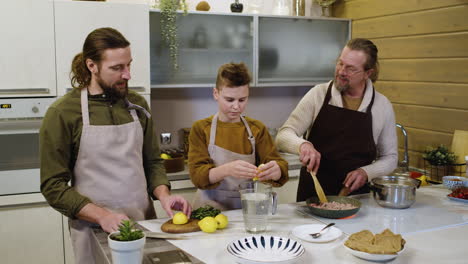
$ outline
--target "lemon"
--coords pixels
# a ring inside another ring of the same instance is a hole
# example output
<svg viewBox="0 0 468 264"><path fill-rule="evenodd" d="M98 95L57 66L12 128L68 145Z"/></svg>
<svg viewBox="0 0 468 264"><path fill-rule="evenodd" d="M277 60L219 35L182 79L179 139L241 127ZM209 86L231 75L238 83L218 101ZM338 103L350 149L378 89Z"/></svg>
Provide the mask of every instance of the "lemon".
<svg viewBox="0 0 468 264"><path fill-rule="evenodd" d="M173 224L179 225L186 224L188 222L188 218L187 217L184 213L180 212L179 212L175 214L174 215L172 219Z"/></svg>
<svg viewBox="0 0 468 264"><path fill-rule="evenodd" d="M163 153L159 156L163 159L170 159L171 157L171 156L165 153Z"/></svg>
<svg viewBox="0 0 468 264"><path fill-rule="evenodd" d="M264 164L260 164L257 168L257 173L256 171L257 174L263 171L263 170L260 168L264 166ZM256 176L251 180L256 181L259 179L257 176Z"/></svg>
<svg viewBox="0 0 468 264"><path fill-rule="evenodd" d="M218 226L218 222L216 221L214 217L205 217L200 221L199 220L198 225L202 231L207 233L211 233L215 232Z"/></svg>
<svg viewBox="0 0 468 264"><path fill-rule="evenodd" d="M218 229L224 229L228 224L228 217L222 214L218 214L215 218L216 222L217 220L218 225Z"/></svg>

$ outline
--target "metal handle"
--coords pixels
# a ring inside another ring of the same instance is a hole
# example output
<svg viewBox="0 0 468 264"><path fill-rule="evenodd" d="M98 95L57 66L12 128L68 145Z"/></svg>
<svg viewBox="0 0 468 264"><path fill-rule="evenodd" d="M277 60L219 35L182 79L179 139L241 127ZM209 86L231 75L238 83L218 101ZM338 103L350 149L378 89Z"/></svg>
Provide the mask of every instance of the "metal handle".
<svg viewBox="0 0 468 264"><path fill-rule="evenodd" d="M16 88L14 89L0 89L0 94L17 94L22 93L20 94L27 93L35 93L46 94L50 93L50 89L48 88L26 88L24 89L20 88Z"/></svg>

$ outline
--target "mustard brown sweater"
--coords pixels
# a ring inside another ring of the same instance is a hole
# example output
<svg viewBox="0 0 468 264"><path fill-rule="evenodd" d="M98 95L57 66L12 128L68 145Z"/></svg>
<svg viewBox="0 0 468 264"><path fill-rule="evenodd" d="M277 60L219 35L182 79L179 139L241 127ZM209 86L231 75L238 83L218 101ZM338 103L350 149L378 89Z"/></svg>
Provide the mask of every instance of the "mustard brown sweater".
<svg viewBox="0 0 468 264"><path fill-rule="evenodd" d="M210 169L215 167L213 160L209 157L208 149L211 125L213 116L196 121L192 126L189 137L189 151L188 160L190 176L192 181L195 186L201 189L212 189L217 187L220 183L211 184L208 177ZM281 169L281 178L277 181L271 181L272 185L276 187L284 185L288 180L288 164L279 154L269 133L265 125L259 121L245 116L255 139L256 157L256 166L270 161L275 160ZM242 122L228 123L218 120L216 133L215 144L220 147L240 154L248 154L252 153L252 147L248 137L248 133L245 126Z"/></svg>

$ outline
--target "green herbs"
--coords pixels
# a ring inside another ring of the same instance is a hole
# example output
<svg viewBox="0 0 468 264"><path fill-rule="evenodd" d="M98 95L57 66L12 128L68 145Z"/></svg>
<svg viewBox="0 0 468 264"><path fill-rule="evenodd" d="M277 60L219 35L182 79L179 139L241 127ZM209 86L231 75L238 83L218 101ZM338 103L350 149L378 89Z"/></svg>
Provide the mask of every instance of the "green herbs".
<svg viewBox="0 0 468 264"><path fill-rule="evenodd" d="M119 227L119 232L121 233L112 236L113 240L126 241L130 241L137 240L143 237L144 235L142 230L138 229L134 226L137 224L130 220L123 220L120 226Z"/></svg>
<svg viewBox="0 0 468 264"><path fill-rule="evenodd" d="M207 205L203 207L201 207L199 208L193 211L192 210L191 217L193 219L198 219L200 220L208 216L214 217L221 213L221 211L212 207L212 206Z"/></svg>
<svg viewBox="0 0 468 264"><path fill-rule="evenodd" d="M427 147L422 156L424 160L427 160L430 164L435 166L442 165L451 165L455 162L457 157L454 153L449 151L447 147L443 145L441 145L436 148L431 147Z"/></svg>
<svg viewBox="0 0 468 264"><path fill-rule="evenodd" d="M187 5L185 0L161 0L160 4L161 16L161 34L164 41L169 48L170 53L170 57L173 64L173 67L176 71L178 68L178 50L177 27L177 9L182 8L185 16L187 13Z"/></svg>

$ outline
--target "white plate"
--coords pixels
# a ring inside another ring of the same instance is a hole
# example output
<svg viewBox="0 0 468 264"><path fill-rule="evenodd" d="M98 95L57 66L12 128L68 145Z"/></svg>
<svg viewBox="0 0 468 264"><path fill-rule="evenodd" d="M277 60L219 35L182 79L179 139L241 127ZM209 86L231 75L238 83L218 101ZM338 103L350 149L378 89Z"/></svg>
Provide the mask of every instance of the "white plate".
<svg viewBox="0 0 468 264"><path fill-rule="evenodd" d="M453 197L447 195L447 196L450 200L466 203L468 203L468 199L464 199Z"/></svg>
<svg viewBox="0 0 468 264"><path fill-rule="evenodd" d="M318 232L324 227L327 225L323 224L310 224L308 225L303 225L295 227L292 231L292 234L297 237L305 241L310 242L314 242L321 243L328 242L334 240L338 238L342 235L342 231L339 229L333 226L324 231L320 237L315 239L311 236L310 235L310 234Z"/></svg>
<svg viewBox="0 0 468 264"><path fill-rule="evenodd" d="M344 245L344 247L348 252L357 257L363 259L373 261L379 261L379 262L392 260L393 259L397 257L403 252L405 248L404 248L395 254L372 254L356 250L354 250Z"/></svg>
<svg viewBox="0 0 468 264"><path fill-rule="evenodd" d="M233 241L227 245L227 250L228 252L235 257L238 263L253 264L279 263L283 264L287 263L291 263L301 257L305 251L304 247L297 241L289 238L283 237L264 235L257 235L246 237Z"/></svg>

